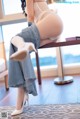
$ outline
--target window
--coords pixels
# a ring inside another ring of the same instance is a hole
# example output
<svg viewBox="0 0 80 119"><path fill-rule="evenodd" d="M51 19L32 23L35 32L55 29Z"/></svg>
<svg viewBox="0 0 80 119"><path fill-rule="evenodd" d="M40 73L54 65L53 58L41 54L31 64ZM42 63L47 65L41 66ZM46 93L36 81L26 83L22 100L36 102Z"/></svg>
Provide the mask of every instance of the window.
<svg viewBox="0 0 80 119"><path fill-rule="evenodd" d="M62 5L61 9L57 8L59 9L59 13L63 21L64 27L64 29L62 35L63 38L70 37L74 36L74 37L76 36L80 36L80 12L79 14L80 8L80 4L64 4L66 5ZM80 49L79 51L80 45L75 45L77 46L70 46L62 47L63 59L63 64L68 64L66 65L70 64L69 65L77 63L80 63ZM63 11L65 12L62 12Z"/></svg>
<svg viewBox="0 0 80 119"><path fill-rule="evenodd" d="M0 43L3 39L2 28L0 25Z"/></svg>
<svg viewBox="0 0 80 119"><path fill-rule="evenodd" d="M79 3L80 1L80 0L55 0L53 1L58 2L61 3L59 2L68 3Z"/></svg>
<svg viewBox="0 0 80 119"><path fill-rule="evenodd" d="M66 65L75 64L73 65L78 64L80 64L80 45L76 45L74 46L67 46L62 48L63 58L63 64Z"/></svg>
<svg viewBox="0 0 80 119"><path fill-rule="evenodd" d="M59 14L62 19L64 27L63 34L62 32L61 40L63 40L67 37L78 36L80 36L80 12L79 14L80 8L80 4L69 4L71 3L75 3L71 0L68 1L72 1L70 2L67 1L69 0L65 0L65 2L63 3L59 2L59 3L53 5L53 4L49 7L52 8L56 8L57 10L57 14ZM15 21L13 22L16 24L4 25L2 27L3 35L5 42L7 54L7 60L9 55L8 53L9 49L9 44L12 37L16 34L21 31L21 29L25 28L27 25L27 23L15 23ZM63 59L63 63L64 65L69 64L69 66L70 68L72 64L73 65L77 63L80 63L79 46L80 48L80 46L76 45L77 46L70 46L62 47ZM42 66L46 66L57 65L56 49L54 48L52 49L40 49L39 51L40 61L40 65ZM5 15L11 14L18 13L22 12L20 0L3 0ZM31 53L32 61L33 61L33 65L36 66L35 57L34 53ZM1 35L0 37L2 37ZM75 0L77 2L78 0L77 1Z"/></svg>
<svg viewBox="0 0 80 119"><path fill-rule="evenodd" d="M49 67L54 65L55 67L57 64L56 53L56 49L54 48L50 48L46 49L40 49L38 50L39 56L40 66L42 67L49 66ZM36 66L35 55L34 53L31 55L32 59L33 66Z"/></svg>
<svg viewBox="0 0 80 119"><path fill-rule="evenodd" d="M21 4L20 0L3 0L3 3L5 15L13 14L22 12L21 5Z"/></svg>

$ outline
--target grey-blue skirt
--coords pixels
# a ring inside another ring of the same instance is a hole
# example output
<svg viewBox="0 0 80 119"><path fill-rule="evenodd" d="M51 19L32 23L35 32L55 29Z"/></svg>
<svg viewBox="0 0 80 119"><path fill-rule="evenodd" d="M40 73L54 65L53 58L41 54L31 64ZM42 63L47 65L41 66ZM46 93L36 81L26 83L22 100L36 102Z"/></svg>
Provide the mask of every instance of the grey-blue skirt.
<svg viewBox="0 0 80 119"><path fill-rule="evenodd" d="M28 55L24 60L20 61L14 61L9 59L9 86L12 87L18 87L22 86L26 92L35 96L37 95L37 92L35 82L36 77L34 71L30 56L30 54L28 54ZM17 36L19 36L23 38L25 42L30 42L34 43L34 44L37 50L39 48L40 44L40 35L38 30L35 24L34 24L32 25L31 26L24 29L23 29L21 33L17 34ZM17 51L17 49L11 42L10 45L10 55Z"/></svg>

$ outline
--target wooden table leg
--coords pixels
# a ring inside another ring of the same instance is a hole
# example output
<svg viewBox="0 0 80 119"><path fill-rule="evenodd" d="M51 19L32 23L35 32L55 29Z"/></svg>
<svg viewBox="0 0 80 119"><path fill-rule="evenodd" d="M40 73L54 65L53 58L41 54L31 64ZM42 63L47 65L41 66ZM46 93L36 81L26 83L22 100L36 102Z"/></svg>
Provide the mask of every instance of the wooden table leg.
<svg viewBox="0 0 80 119"><path fill-rule="evenodd" d="M4 81L5 79L5 86L7 92L9 90L8 81L8 75L6 75Z"/></svg>
<svg viewBox="0 0 80 119"><path fill-rule="evenodd" d="M42 82L41 81L41 75L40 68L39 59L38 50L36 54L35 52L36 56L36 60L37 72L38 79L38 83L40 86Z"/></svg>

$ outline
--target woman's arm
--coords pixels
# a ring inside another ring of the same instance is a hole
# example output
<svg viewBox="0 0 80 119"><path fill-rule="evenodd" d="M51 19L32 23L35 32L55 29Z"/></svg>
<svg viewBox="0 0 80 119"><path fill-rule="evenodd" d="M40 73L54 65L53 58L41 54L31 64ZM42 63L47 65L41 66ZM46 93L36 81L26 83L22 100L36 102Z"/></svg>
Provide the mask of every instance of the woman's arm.
<svg viewBox="0 0 80 119"><path fill-rule="evenodd" d="M26 0L26 5L27 17L28 22L34 22L34 0Z"/></svg>

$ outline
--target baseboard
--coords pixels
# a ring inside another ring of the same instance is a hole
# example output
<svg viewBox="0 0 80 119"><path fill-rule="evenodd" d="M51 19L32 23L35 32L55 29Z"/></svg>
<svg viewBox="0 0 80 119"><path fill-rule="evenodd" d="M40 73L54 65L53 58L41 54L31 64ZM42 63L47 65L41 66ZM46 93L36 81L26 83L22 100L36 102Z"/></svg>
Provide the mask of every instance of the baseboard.
<svg viewBox="0 0 80 119"><path fill-rule="evenodd" d="M50 77L54 77L58 76L58 71L56 66L51 66L47 67L40 67L41 73L41 77L43 78ZM65 65L63 70L64 72L64 76L67 75L80 75L80 65L77 65L77 64L73 66L69 65ZM36 76L37 76L37 70L38 69L34 68Z"/></svg>

